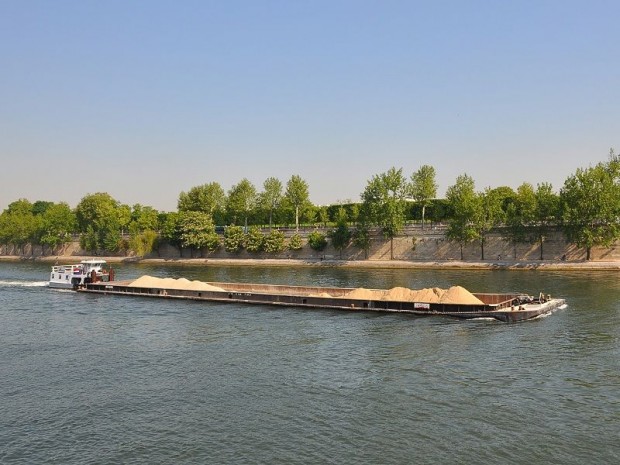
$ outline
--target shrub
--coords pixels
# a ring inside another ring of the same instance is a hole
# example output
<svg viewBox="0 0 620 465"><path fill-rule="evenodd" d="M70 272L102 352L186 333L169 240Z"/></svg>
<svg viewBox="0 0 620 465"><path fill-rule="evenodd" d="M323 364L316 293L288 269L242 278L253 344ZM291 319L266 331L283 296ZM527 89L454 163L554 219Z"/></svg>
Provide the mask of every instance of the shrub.
<svg viewBox="0 0 620 465"><path fill-rule="evenodd" d="M324 234L318 231L314 231L308 235L308 242L311 248L316 251L320 251L324 250L327 245L327 240Z"/></svg>
<svg viewBox="0 0 620 465"><path fill-rule="evenodd" d="M240 251L243 247L244 240L244 236L243 229L239 226L227 226L224 231L224 247L227 252L235 253Z"/></svg>
<svg viewBox="0 0 620 465"><path fill-rule="evenodd" d="M295 234L290 238L288 246L290 250L300 250L303 246L303 242L301 237L299 234Z"/></svg>
<svg viewBox="0 0 620 465"><path fill-rule="evenodd" d="M265 237L259 227L254 226L249 229L248 234L245 234L245 247L248 252L256 253L262 251L265 241Z"/></svg>
<svg viewBox="0 0 620 465"><path fill-rule="evenodd" d="M276 230L272 230L265 238L264 243L264 250L269 253L275 253L282 252L285 248L285 238L284 234L280 231Z"/></svg>

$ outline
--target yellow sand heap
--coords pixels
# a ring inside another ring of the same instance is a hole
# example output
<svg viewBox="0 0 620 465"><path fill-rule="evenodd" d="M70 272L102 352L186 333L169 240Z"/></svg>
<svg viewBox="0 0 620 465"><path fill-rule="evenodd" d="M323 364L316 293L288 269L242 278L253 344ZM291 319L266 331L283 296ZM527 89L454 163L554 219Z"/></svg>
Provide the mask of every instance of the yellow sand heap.
<svg viewBox="0 0 620 465"><path fill-rule="evenodd" d="M184 290L205 291L224 291L224 289L197 280L191 281L184 278L175 279L173 278L160 278L144 275L128 285L130 287L139 287L146 288L167 289Z"/></svg>
<svg viewBox="0 0 620 465"><path fill-rule="evenodd" d="M345 298L363 300L376 300L410 302L458 304L475 304L482 305L483 303L469 291L460 286L453 286L446 290L438 288L427 288L419 290L414 290L403 287L395 287L389 290L376 290L361 288L354 289L341 297ZM190 281L184 278L160 278L144 275L128 285L130 287L202 291L226 291L222 288L200 281ZM325 291L318 294L307 294L313 296L329 298L334 297Z"/></svg>
<svg viewBox="0 0 620 465"><path fill-rule="evenodd" d="M387 291L379 290L371 290L362 288L358 288L351 291L343 297L364 300L380 300L410 302L431 303L468 304L475 304L482 305L483 303L469 291L460 286L453 286L446 290L438 288L427 288L419 290L414 290L402 287L396 287Z"/></svg>

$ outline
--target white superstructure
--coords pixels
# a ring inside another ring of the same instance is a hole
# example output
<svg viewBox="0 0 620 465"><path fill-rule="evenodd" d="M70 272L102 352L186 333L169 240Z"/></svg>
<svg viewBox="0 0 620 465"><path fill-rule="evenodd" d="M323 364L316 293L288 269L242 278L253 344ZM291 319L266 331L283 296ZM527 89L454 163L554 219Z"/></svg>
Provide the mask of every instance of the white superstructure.
<svg viewBox="0 0 620 465"><path fill-rule="evenodd" d="M50 274L49 287L56 288L74 289L83 286L89 282L109 281L113 273L105 268L106 262L103 260L90 259L88 260L83 260L78 264L58 265L53 266Z"/></svg>

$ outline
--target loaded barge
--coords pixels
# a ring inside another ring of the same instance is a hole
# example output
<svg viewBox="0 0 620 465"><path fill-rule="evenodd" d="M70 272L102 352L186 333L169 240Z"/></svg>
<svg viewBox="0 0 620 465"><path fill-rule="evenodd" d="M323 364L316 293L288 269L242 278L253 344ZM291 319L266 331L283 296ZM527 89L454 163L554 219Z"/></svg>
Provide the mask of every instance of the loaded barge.
<svg viewBox="0 0 620 465"><path fill-rule="evenodd" d="M215 282L205 283L197 281L152 278L145 276L134 281L96 282L86 284L76 289L80 292L100 294L233 303L274 305L279 306L341 310L404 313L423 316L438 315L467 319L482 318L490 318L505 322L515 322L527 320L550 313L565 304L564 299L555 298L542 294L535 298L522 293L470 293L462 288L471 298L461 301L432 302L390 297L390 292L385 290L371 290L347 288L294 286L240 283L221 283ZM178 281L184 281L184 285L180 287Z"/></svg>

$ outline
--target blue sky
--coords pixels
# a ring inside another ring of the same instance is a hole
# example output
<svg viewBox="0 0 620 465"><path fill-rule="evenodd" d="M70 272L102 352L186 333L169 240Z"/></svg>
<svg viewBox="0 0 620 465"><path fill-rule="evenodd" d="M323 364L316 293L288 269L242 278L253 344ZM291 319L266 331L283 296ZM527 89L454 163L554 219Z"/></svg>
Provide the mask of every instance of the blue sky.
<svg viewBox="0 0 620 465"><path fill-rule="evenodd" d="M477 189L550 181L557 190L575 169L606 160L610 146L620 150L620 41L618 37L619 1L412 1L160 1L18 1L0 0L0 210L15 199L66 201L74 207L84 194L105 191L123 203L151 205L160 210L175 210L179 193L199 184L218 181L226 190L246 177L260 189L266 177L275 176L284 182L297 173L309 182L311 201L321 205L359 197L370 177L395 166L408 176L425 163L436 168L440 196L463 172L473 176Z"/></svg>

